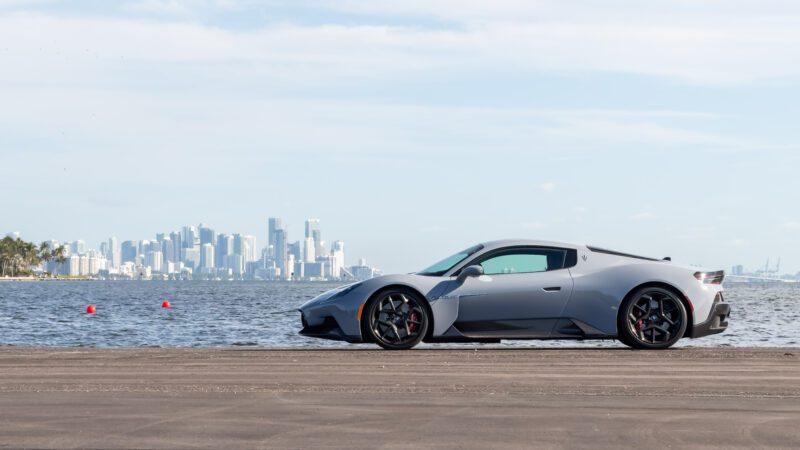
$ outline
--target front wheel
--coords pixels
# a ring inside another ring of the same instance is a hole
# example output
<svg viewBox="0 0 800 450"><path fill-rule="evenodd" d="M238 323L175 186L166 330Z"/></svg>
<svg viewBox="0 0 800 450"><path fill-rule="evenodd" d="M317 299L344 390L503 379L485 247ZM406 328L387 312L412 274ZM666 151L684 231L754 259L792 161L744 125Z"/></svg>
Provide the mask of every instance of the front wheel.
<svg viewBox="0 0 800 450"><path fill-rule="evenodd" d="M403 290L389 290L378 295L368 306L368 319L367 330L373 341L383 348L391 350L401 350L410 349L417 345L423 339L427 332L429 324L428 312L418 294Z"/></svg>
<svg viewBox="0 0 800 450"><path fill-rule="evenodd" d="M624 301L620 308L620 314L618 318L618 334L621 341L631 347L641 349L664 349L668 348L678 341L684 334L687 327L687 314L684 306L676 294L667 289L652 287L646 287L635 292Z"/></svg>

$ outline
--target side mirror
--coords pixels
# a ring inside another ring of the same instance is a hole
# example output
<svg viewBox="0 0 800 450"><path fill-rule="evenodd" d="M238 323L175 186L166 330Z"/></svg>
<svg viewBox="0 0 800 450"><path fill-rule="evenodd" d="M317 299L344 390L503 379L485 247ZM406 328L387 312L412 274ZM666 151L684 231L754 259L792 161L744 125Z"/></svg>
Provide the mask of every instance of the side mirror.
<svg viewBox="0 0 800 450"><path fill-rule="evenodd" d="M472 265L466 267L462 270L458 276L458 281L462 282L470 277L478 277L484 275L484 271L482 266L478 265Z"/></svg>

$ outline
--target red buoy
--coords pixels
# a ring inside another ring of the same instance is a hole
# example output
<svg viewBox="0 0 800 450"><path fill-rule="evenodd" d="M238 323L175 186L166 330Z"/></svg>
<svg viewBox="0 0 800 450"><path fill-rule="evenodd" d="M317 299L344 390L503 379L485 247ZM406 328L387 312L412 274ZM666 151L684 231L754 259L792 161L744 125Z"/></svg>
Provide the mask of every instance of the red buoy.
<svg viewBox="0 0 800 450"><path fill-rule="evenodd" d="M92 314L96 313L96 307L93 305L88 305L86 308L86 313L88 314Z"/></svg>
<svg viewBox="0 0 800 450"><path fill-rule="evenodd" d="M171 305L169 301L165 300L162 303L162 308L171 308Z"/></svg>

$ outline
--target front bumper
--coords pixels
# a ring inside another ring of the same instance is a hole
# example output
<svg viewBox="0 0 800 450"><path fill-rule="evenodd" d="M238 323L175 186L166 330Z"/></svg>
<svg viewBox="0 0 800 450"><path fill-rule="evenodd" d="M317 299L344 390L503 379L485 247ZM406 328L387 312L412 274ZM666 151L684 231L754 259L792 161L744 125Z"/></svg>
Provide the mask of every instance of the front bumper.
<svg viewBox="0 0 800 450"><path fill-rule="evenodd" d="M352 343L358 343L362 341L360 336L347 335L343 330L334 316L325 316L321 323L314 325L309 325L305 315L301 310L301 320L302 328L299 334L303 336L317 338L341 341Z"/></svg>
<svg viewBox="0 0 800 450"><path fill-rule="evenodd" d="M728 320L730 313L730 305L724 301L724 298L720 292L715 299L711 309L711 312L707 320L693 327L691 337L696 338L702 337L723 332L728 327Z"/></svg>

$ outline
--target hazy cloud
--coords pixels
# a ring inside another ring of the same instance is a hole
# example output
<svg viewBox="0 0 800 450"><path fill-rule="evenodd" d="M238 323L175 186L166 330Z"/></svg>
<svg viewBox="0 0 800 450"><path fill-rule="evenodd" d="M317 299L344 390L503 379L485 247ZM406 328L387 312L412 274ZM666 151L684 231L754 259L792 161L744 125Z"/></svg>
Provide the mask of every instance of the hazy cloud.
<svg viewBox="0 0 800 450"><path fill-rule="evenodd" d="M555 183L551 182L545 182L540 185L540 189L544 192L547 193L551 193L555 191L557 186Z"/></svg>

